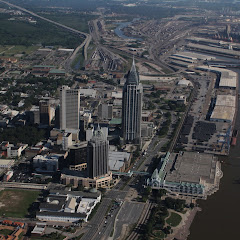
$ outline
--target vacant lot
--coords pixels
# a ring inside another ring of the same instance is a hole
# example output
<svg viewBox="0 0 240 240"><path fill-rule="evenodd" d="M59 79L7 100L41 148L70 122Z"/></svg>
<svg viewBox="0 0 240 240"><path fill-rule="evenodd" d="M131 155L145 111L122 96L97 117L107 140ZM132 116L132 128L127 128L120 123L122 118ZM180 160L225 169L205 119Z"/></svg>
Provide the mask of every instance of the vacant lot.
<svg viewBox="0 0 240 240"><path fill-rule="evenodd" d="M13 46L4 52L4 55L7 56L12 56L16 54L29 54L34 51L38 49L40 47L38 46L31 46L15 45L17 46Z"/></svg>
<svg viewBox="0 0 240 240"><path fill-rule="evenodd" d="M26 216L28 212L28 209L31 205L37 198L40 193L39 191L18 190L6 189L0 192L0 216L13 217L17 217L21 218Z"/></svg>

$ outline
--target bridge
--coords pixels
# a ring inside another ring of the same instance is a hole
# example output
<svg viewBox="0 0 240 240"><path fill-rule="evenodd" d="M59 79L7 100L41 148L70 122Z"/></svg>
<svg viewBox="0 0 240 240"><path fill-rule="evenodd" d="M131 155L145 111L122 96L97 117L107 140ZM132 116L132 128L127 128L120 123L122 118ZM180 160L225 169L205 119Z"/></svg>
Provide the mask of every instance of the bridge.
<svg viewBox="0 0 240 240"><path fill-rule="evenodd" d="M113 175L122 176L132 177L133 175L137 175L144 176L151 175L151 174L147 172L135 171L130 171L126 172L112 172Z"/></svg>

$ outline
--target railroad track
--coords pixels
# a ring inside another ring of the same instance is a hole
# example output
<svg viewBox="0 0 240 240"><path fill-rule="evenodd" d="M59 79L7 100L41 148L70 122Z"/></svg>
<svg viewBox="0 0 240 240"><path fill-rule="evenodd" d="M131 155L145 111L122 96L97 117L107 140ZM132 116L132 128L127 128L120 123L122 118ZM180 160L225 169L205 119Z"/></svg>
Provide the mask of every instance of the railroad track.
<svg viewBox="0 0 240 240"><path fill-rule="evenodd" d="M136 227L135 227L130 235L127 239L128 240L134 240L138 239L140 233L141 227L141 225L145 223L145 221L149 218L151 213L151 209L153 208L153 203L152 203L148 201L147 202L145 206L144 210L141 216L140 217Z"/></svg>

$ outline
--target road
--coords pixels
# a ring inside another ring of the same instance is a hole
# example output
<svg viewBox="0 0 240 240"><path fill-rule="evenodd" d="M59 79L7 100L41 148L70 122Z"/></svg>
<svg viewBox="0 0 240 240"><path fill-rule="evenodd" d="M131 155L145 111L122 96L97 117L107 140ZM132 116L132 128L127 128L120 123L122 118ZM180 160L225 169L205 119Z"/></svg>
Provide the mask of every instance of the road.
<svg viewBox="0 0 240 240"><path fill-rule="evenodd" d="M80 31L65 25L54 21L39 15L33 12L21 7L14 4L12 4L6 1L0 0L0 2L1 2L10 6L14 8L16 8L33 16L40 19L48 22L66 30L79 35L80 37L84 37L85 39L83 43L77 47L71 56L70 57L68 62L67 60L66 69L67 67L66 71L68 71L71 69L71 65L77 54L81 48L85 46L84 51L84 55L85 61L87 58L87 49L89 44L91 40L91 35L87 33Z"/></svg>

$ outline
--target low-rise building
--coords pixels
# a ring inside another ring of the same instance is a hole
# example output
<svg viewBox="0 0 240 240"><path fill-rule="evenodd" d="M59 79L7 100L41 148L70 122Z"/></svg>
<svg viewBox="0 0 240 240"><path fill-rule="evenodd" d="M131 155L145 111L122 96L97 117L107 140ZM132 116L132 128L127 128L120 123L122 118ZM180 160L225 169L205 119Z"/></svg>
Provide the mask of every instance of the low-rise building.
<svg viewBox="0 0 240 240"><path fill-rule="evenodd" d="M214 155L208 154L204 154L196 152L183 152L171 154L168 152L161 160L157 169L156 168L151 177L147 179L147 185L152 187L154 189L166 189L170 195L180 196L184 196L199 199L206 199L210 195L216 192L219 188L220 179L223 174L221 170L221 164Z"/></svg>
<svg viewBox="0 0 240 240"><path fill-rule="evenodd" d="M96 204L100 202L101 198L101 193L95 189L93 189L88 192L84 192L76 191L72 192L70 191L52 190L47 198L47 203L40 203L40 211L36 214L36 218L42 221L66 222L74 222L83 221L87 222L89 216L96 205Z"/></svg>
<svg viewBox="0 0 240 240"><path fill-rule="evenodd" d="M10 159L11 160L7 159L0 159L0 168L9 169L13 166L15 161Z"/></svg>
<svg viewBox="0 0 240 240"><path fill-rule="evenodd" d="M38 155L33 158L33 166L37 172L54 172L58 170L59 166L59 158L63 156L62 155L54 154L52 155Z"/></svg>
<svg viewBox="0 0 240 240"><path fill-rule="evenodd" d="M111 171L122 172L123 172L129 167L131 159L131 154L127 152L109 151L109 167Z"/></svg>

